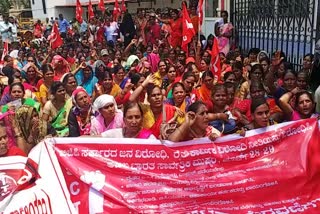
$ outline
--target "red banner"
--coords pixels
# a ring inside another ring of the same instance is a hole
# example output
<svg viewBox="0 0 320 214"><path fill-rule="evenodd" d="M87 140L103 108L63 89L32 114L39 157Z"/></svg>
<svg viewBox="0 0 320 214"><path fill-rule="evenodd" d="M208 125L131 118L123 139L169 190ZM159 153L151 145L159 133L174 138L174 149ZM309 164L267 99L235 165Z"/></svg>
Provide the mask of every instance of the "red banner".
<svg viewBox="0 0 320 214"><path fill-rule="evenodd" d="M249 132L245 138L234 136L223 138L213 144L206 139L202 139L176 144L154 140L120 139L82 138L75 140L71 138L62 138L56 139L55 149L59 161L63 169L68 188L73 202L80 213L188 213L192 214L217 213L247 213L251 214L300 213L320 213L320 191L319 178L320 166L319 131L317 121L312 119L291 123L281 124L263 129Z"/></svg>

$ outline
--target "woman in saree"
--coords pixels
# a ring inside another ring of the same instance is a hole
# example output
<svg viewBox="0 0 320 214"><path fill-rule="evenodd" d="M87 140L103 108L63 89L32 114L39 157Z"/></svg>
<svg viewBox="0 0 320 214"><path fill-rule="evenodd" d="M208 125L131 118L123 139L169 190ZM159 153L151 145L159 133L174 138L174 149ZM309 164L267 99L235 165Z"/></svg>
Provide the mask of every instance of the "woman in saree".
<svg viewBox="0 0 320 214"><path fill-rule="evenodd" d="M70 99L66 99L66 91L62 83L60 82L54 82L51 87L50 90L51 94L53 95L53 99L48 101L45 105L43 109L42 120L49 122L56 131L58 136L68 136L69 132L68 121L67 122L68 114L72 106L72 103Z"/></svg>
<svg viewBox="0 0 320 214"><path fill-rule="evenodd" d="M171 37L170 44L173 48L180 47L181 47L182 41L182 36L183 38L182 31L182 18L179 17L179 12L177 9L173 9L171 12L171 18L173 19L167 20L160 19L157 15L156 17L157 19L165 24L169 24L171 28Z"/></svg>
<svg viewBox="0 0 320 214"><path fill-rule="evenodd" d="M25 97L26 93L24 87L21 82L15 82L10 85L8 96L4 96L1 100L0 102L1 110L2 113L9 111L9 110L14 111L18 109L21 105L25 104L26 105L33 106L38 110L36 111L40 111L40 103L36 102L35 100L31 98Z"/></svg>
<svg viewBox="0 0 320 214"><path fill-rule="evenodd" d="M50 94L49 95L49 90L54 81L54 71L51 65L50 64L46 64L42 66L41 69L43 73L43 82L40 86L39 91L39 98L42 105L44 106L47 101L48 101Z"/></svg>
<svg viewBox="0 0 320 214"><path fill-rule="evenodd" d="M18 146L16 145L21 145L25 144L20 131L17 127L15 123L14 116L14 112L7 112L5 113L0 115L0 158L2 157L15 156L26 156L26 153Z"/></svg>
<svg viewBox="0 0 320 214"><path fill-rule="evenodd" d="M100 81L95 85L95 89L92 96L94 100L101 95L106 94L108 94L114 97L117 97L121 92L122 91L119 85L115 83L114 83L112 75L109 71L105 71L102 77L102 81Z"/></svg>
<svg viewBox="0 0 320 214"><path fill-rule="evenodd" d="M23 139L24 143L23 144L19 143L19 148L20 148L26 153L24 154L28 154L32 148L42 140L44 139L47 134L47 133L54 134L54 130L50 129L48 129L49 127L46 121L40 120L38 110L34 107L26 105L23 105L16 111L15 116L15 123L17 127L21 132L21 136L19 136Z"/></svg>
<svg viewBox="0 0 320 214"><path fill-rule="evenodd" d="M173 133L169 135L169 140L174 142L178 142L192 140L198 138L208 137L211 141L213 141L222 134L217 130L211 126L209 124L209 117L208 110L206 106L203 102L199 101L196 101L196 102L190 105L187 112L185 119L185 122L180 125Z"/></svg>
<svg viewBox="0 0 320 214"><path fill-rule="evenodd" d="M103 94L96 99L93 104L93 110L99 113L98 114L98 115L91 120L91 135L100 135L101 133L106 131L110 129L122 128L123 126L123 115L122 111L118 109L117 104L113 96L107 94Z"/></svg>
<svg viewBox="0 0 320 214"><path fill-rule="evenodd" d="M74 106L70 111L68 119L69 133L69 137L76 137L86 135L90 135L91 122L91 118L95 115L92 109L92 106L89 94L86 92L84 88L80 87L78 87L72 94L72 101Z"/></svg>
<svg viewBox="0 0 320 214"><path fill-rule="evenodd" d="M38 83L42 77L42 74L38 69L36 65L32 63L27 63L23 68L26 74L25 82L31 86L33 92L37 92L39 91L38 87Z"/></svg>
<svg viewBox="0 0 320 214"><path fill-rule="evenodd" d="M77 87L77 82L75 77L72 73L68 73L64 75L62 79L62 82L66 90L66 96L68 99L71 98L73 92Z"/></svg>
<svg viewBox="0 0 320 214"><path fill-rule="evenodd" d="M90 96L92 96L95 86L95 85L98 81L98 80L94 74L92 66L91 67L90 63L86 62L87 63L84 63L74 72L78 85L83 87L87 92Z"/></svg>
<svg viewBox="0 0 320 214"><path fill-rule="evenodd" d="M143 128L143 111L141 107L138 103L134 102L129 102L124 105L123 120L124 124L123 128L112 129L106 131L101 134L102 137L115 138L128 138L147 139L156 139L155 137L150 130Z"/></svg>
<svg viewBox="0 0 320 214"><path fill-rule="evenodd" d="M202 84L200 88L199 89L200 99L204 102L206 103L211 100L211 92L214 86L214 77L212 72L208 70L204 72L201 78L202 80Z"/></svg>
<svg viewBox="0 0 320 214"><path fill-rule="evenodd" d="M54 72L54 74L57 79L61 79L61 78L64 74L69 72L71 71L70 67L68 63L63 57L59 55L55 55L52 60L52 64L51 62Z"/></svg>
<svg viewBox="0 0 320 214"><path fill-rule="evenodd" d="M166 123L174 118L178 117L175 107L167 104L163 104L163 95L160 87L153 84L154 79L150 74L146 79L130 96L130 100L135 101L139 97L141 92L146 88L147 90L147 95L149 104L141 104L143 112L143 128L150 129L152 133L156 138L160 138L160 130L162 122ZM165 110L165 116L162 114ZM165 117L165 121L163 121L163 117Z"/></svg>
<svg viewBox="0 0 320 214"><path fill-rule="evenodd" d="M226 11L221 11L221 15L224 23L219 27L219 31L220 30L218 39L219 41L219 51L224 53L226 55L229 53L230 49L230 38L232 37L233 29L234 28L232 24L233 23L228 22L228 12Z"/></svg>
<svg viewBox="0 0 320 214"><path fill-rule="evenodd" d="M169 104L170 105L175 106L180 113L182 115L187 112L188 107L192 104L191 99L191 98L186 96L186 92L183 84L179 82L177 82L173 84L172 89L172 98L168 98L165 103ZM177 120L178 123L182 123L184 121L184 117L178 117Z"/></svg>
<svg viewBox="0 0 320 214"><path fill-rule="evenodd" d="M261 128L276 124L270 116L270 110L269 105L265 99L261 97L257 99L255 99L253 100L250 107L251 112L253 121L247 125L244 126L239 133L241 134L239 135L245 136L245 131Z"/></svg>

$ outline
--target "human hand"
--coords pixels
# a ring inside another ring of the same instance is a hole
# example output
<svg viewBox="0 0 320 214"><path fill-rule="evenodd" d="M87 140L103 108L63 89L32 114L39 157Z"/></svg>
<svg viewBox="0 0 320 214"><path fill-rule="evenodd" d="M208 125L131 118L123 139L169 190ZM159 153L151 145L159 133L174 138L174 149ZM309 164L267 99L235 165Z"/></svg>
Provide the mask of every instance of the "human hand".
<svg viewBox="0 0 320 214"><path fill-rule="evenodd" d="M185 123L190 127L193 125L196 119L196 114L193 112L187 112L186 115L185 119Z"/></svg>
<svg viewBox="0 0 320 214"><path fill-rule="evenodd" d="M214 141L219 137L216 133L212 133L208 136L209 140Z"/></svg>
<svg viewBox="0 0 320 214"><path fill-rule="evenodd" d="M142 82L142 87L144 87L144 88L149 84L153 84L155 80L154 76L155 75L151 74L148 76L147 77L143 83Z"/></svg>

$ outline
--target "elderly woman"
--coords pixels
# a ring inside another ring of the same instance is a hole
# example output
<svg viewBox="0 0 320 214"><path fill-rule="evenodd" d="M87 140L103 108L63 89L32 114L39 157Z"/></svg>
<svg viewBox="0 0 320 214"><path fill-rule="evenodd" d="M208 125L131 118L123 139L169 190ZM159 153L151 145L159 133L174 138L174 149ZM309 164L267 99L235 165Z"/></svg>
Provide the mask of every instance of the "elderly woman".
<svg viewBox="0 0 320 214"><path fill-rule="evenodd" d="M44 121L39 119L39 113L37 109L33 107L25 105L23 105L16 111L15 116L15 123L17 127L21 132L21 137L24 141L26 143L20 144L19 143L19 147L28 155L29 151L47 135L47 133L54 134L54 130L50 129L48 129L47 123Z"/></svg>
<svg viewBox="0 0 320 214"><path fill-rule="evenodd" d="M94 116L94 115L89 94L82 87L78 87L72 94L72 101L74 105L69 114L68 119L69 133L69 137L76 137L84 135L90 135L91 121L91 117Z"/></svg>
<svg viewBox="0 0 320 214"><path fill-rule="evenodd" d="M171 134L170 134L168 139L171 141L176 142L191 140L196 138L209 137L210 140L213 141L222 134L217 130L209 125L209 121L208 110L206 106L203 102L199 101L196 101L196 102L190 105L185 119L185 122L179 127Z"/></svg>
<svg viewBox="0 0 320 214"><path fill-rule="evenodd" d="M103 94L96 99L93 104L93 109L99 113L96 117L92 119L91 128L91 134L94 135L98 135L105 131L110 129L121 128L123 127L123 115L122 111L117 109L117 104L113 96L105 94Z"/></svg>
<svg viewBox="0 0 320 214"><path fill-rule="evenodd" d="M156 139L155 137L150 130L142 128L143 120L143 112L141 107L138 103L134 102L129 102L125 104L124 109L124 127L105 131L101 135L102 137L115 138L130 138L149 139Z"/></svg>

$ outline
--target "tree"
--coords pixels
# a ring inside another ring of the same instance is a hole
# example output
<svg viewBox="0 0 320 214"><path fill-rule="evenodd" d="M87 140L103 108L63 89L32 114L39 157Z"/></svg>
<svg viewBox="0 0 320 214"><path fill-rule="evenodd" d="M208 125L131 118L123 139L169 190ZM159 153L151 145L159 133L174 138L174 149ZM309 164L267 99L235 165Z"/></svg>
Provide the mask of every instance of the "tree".
<svg viewBox="0 0 320 214"><path fill-rule="evenodd" d="M0 0L0 13L3 14L8 14L9 12L9 10L12 6L12 1L10 0Z"/></svg>

